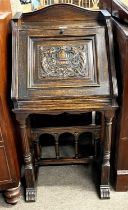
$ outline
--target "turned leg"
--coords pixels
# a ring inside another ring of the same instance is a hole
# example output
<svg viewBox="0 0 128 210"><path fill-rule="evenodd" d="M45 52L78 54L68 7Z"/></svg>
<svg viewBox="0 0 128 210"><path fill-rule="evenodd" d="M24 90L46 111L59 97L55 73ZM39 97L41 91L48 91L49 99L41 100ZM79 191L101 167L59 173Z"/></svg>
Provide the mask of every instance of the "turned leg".
<svg viewBox="0 0 128 210"><path fill-rule="evenodd" d="M110 168L110 156L111 142L111 138L112 124L112 120L114 115L114 111L112 110L108 111L105 111L104 115L105 117L105 129L104 138L103 155L103 159L101 171L101 178L100 193L100 197L103 199L110 198L110 189L109 184Z"/></svg>
<svg viewBox="0 0 128 210"><path fill-rule="evenodd" d="M35 173L35 178L37 181L38 177L39 170L38 161L40 160L41 156L41 146L39 144L39 135L32 133L32 139L33 137L32 144L33 145L32 148L34 152L33 156L34 154L34 167L35 171L34 169Z"/></svg>
<svg viewBox="0 0 128 210"><path fill-rule="evenodd" d="M74 133L75 139L75 157L76 159L79 158L78 144L78 136L79 136L77 132Z"/></svg>
<svg viewBox="0 0 128 210"><path fill-rule="evenodd" d="M36 134L32 133L33 137L33 141L34 151L35 160L38 161L41 157L41 149L39 143L39 136Z"/></svg>
<svg viewBox="0 0 128 210"><path fill-rule="evenodd" d="M94 159L96 159L97 155L97 146L96 137L95 133L92 133L92 144L94 147ZM96 111L92 111L92 121L91 125L95 127L96 125Z"/></svg>
<svg viewBox="0 0 128 210"><path fill-rule="evenodd" d="M18 202L20 195L20 183L17 187L8 189L4 192L4 196L7 203L15 205L13 204L16 204Z"/></svg>
<svg viewBox="0 0 128 210"><path fill-rule="evenodd" d="M19 123L21 134L22 147L24 160L25 177L26 187L26 201L34 201L36 200L36 196L35 181L34 166L33 168L32 158L30 150L30 144L28 136L27 127L28 123L27 122L28 118L27 120L28 115L21 113L17 113L16 115L18 123Z"/></svg>
<svg viewBox="0 0 128 210"><path fill-rule="evenodd" d="M55 140L55 147L56 159L59 159L60 158L59 145L59 134L57 133L54 134Z"/></svg>

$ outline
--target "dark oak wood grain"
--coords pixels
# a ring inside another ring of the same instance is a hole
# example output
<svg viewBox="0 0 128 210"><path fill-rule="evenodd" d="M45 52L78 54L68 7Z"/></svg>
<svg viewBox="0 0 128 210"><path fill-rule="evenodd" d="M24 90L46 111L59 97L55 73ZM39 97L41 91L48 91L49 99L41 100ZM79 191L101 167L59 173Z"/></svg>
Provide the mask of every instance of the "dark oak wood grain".
<svg viewBox="0 0 128 210"><path fill-rule="evenodd" d="M118 96L119 107L120 107L117 113L116 112L115 129L114 135L115 141L113 142L112 151L112 160L113 166L112 171L114 172L114 176L113 176L115 188L118 191L127 191L128 189L128 157L127 153L128 147L128 140L127 142L128 136L127 126L128 122L127 123L128 108L127 110L128 102L128 89L127 85L128 77L127 79L128 59L128 10L128 6L120 0L112 0L108 1L104 0L102 2L102 8L104 8L108 9L111 13L113 17L113 25L114 39L115 53L116 71L118 81L119 91L119 98Z"/></svg>
<svg viewBox="0 0 128 210"><path fill-rule="evenodd" d="M14 103L14 111L21 130L23 157L24 157L26 188L26 201L35 201L36 197L36 176L35 169L42 165L47 165L53 163L61 164L76 163L82 163L89 162L92 157L79 159L78 136L82 130L82 126L78 131L76 127L63 128L65 127L60 125L60 129L53 127L45 129L37 129L33 130L31 126L31 117L34 114L42 114L57 115L65 113L72 114L76 114L92 112L100 112L102 120L100 131L96 125L94 126L101 140L100 144L103 150L101 169L100 198L110 198L109 180L110 166L110 157L111 135L112 121L117 105L116 101L117 93L117 86L115 70L113 46L113 39L110 14L106 11L93 11L84 9L73 5L63 4L58 4L47 7L38 11L26 14L16 14L12 23L13 47L12 90L12 99ZM55 146L56 160L45 161L41 158L38 138L42 132L48 132L54 136ZM61 159L59 151L59 135L69 131L74 136L75 152L75 157L65 158ZM93 134L93 127L85 126L85 132L90 130ZM32 136L36 137L33 140ZM95 154L93 158L97 156Z"/></svg>
<svg viewBox="0 0 128 210"><path fill-rule="evenodd" d="M13 204L17 202L19 195L15 196L15 200L14 202L13 195L14 194L16 187L18 192L19 190L19 173L18 160L17 158L15 136L13 124L11 117L10 110L8 104L9 94L8 96L9 90L9 85L10 81L8 81L8 76L9 76L11 72L11 68L12 67L8 68L9 62L8 44L9 36L9 29L11 16L10 5L9 1L0 1L0 76L0 128L0 190L3 191L10 190L10 199L6 200L8 202Z"/></svg>
<svg viewBox="0 0 128 210"><path fill-rule="evenodd" d="M112 6L112 0L100 0L100 1L99 5L100 9L107 9L111 14Z"/></svg>
<svg viewBox="0 0 128 210"><path fill-rule="evenodd" d="M128 123L128 117L127 119L128 113L128 82L127 84L128 78L127 70L128 68L128 26L115 20L113 20L113 25L115 41L115 49L117 61L117 71L119 87L119 97L120 109L117 116L118 116L117 121L117 129L118 131L116 141L116 147L115 168L115 172L116 180L115 187L117 191L127 191L128 189L128 158L127 154L128 146L128 131L127 127Z"/></svg>
<svg viewBox="0 0 128 210"><path fill-rule="evenodd" d="M115 17L120 21L122 21L128 24L128 4L127 6L124 2L123 4L123 1L119 0L113 0L112 3L112 16Z"/></svg>

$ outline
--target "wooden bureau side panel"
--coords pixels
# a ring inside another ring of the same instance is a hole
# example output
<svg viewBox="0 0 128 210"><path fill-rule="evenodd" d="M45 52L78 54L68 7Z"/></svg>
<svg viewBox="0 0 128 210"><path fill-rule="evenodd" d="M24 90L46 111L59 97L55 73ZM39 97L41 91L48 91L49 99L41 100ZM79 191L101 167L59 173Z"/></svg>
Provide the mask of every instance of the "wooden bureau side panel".
<svg viewBox="0 0 128 210"><path fill-rule="evenodd" d="M128 169L127 153L128 149L128 107L128 65L128 34L128 28L124 27L120 23L116 22L115 23L115 30L116 34L117 46L116 46L118 51L115 52L117 52L120 59L119 61L120 69L118 67L118 71L120 71L116 73L119 74L118 76L119 83L120 89L120 104L121 108L119 126L120 124L119 143L119 151L118 156L119 154L119 159L121 158L122 160L119 161L117 165L117 167L121 167L125 169ZM122 163L120 166L119 162L121 161ZM122 76L120 77L119 77L120 74ZM125 33L125 29L126 31L127 33ZM125 155L125 159L124 157Z"/></svg>
<svg viewBox="0 0 128 210"><path fill-rule="evenodd" d="M128 174L128 160L127 156L128 152L128 139L127 136L125 140L125 138L120 138L119 146L118 151L118 158L117 169L117 173L118 175L118 170L123 170L127 170L127 176ZM123 171L122 172L123 175ZM121 172L120 173L121 175Z"/></svg>
<svg viewBox="0 0 128 210"><path fill-rule="evenodd" d="M7 157L7 156L4 146L0 146L0 184L4 182L4 183L12 181L11 180L11 176L8 162Z"/></svg>
<svg viewBox="0 0 128 210"><path fill-rule="evenodd" d="M118 117L117 126L117 131L118 133L116 141L116 150L115 155L116 153L115 162L116 182L115 186L117 191L124 191L128 190L128 27L114 20L113 19L113 24L115 41L115 45L116 51L115 49L117 60L117 73L119 88L119 94L120 112Z"/></svg>
<svg viewBox="0 0 128 210"><path fill-rule="evenodd" d="M0 96L0 190L2 190L17 186L19 181L19 173L18 164L15 145L13 137L14 134L10 122L11 124L11 118L9 121L9 114L8 110L4 107ZM6 113L5 111L6 109Z"/></svg>
<svg viewBox="0 0 128 210"><path fill-rule="evenodd" d="M9 53L8 49L9 35L9 25L11 17L11 13L7 13L2 12L4 13L0 13L0 121L1 135L2 133L0 144L2 148L0 151L0 171L1 175L0 190L3 190L18 186L19 180L19 170L17 156L16 151L16 147L14 130L13 123L12 121L8 103L9 92L8 90L10 81L9 80L9 76L11 72L11 66L9 66ZM2 166L2 171L1 169ZM4 181L7 180L9 181Z"/></svg>

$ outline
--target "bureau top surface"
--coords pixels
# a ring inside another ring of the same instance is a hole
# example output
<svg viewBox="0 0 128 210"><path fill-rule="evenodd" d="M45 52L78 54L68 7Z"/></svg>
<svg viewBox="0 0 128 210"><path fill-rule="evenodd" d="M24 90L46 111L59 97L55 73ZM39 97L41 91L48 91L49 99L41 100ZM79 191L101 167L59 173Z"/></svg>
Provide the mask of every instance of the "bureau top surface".
<svg viewBox="0 0 128 210"><path fill-rule="evenodd" d="M95 21L99 21L104 19L106 18L110 18L111 15L110 14L107 10L97 10L85 9L85 8L70 4L55 4L33 12L25 13L16 13L16 14L13 18L14 21L20 21L19 24L23 24L25 22L36 22L37 25L39 23L37 22L52 21L57 20L55 21L64 20L74 20L72 21L79 20L89 21L93 22L93 20Z"/></svg>

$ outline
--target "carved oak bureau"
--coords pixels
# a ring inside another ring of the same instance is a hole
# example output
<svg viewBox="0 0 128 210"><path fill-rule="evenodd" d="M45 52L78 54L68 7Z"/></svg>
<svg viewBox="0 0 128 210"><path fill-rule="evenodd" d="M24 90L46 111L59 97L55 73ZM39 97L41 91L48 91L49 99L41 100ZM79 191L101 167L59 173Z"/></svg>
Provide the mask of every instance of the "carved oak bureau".
<svg viewBox="0 0 128 210"><path fill-rule="evenodd" d="M103 150L101 166L100 198L109 198L109 183L110 161L111 131L113 115L117 106L116 102L117 88L113 56L113 49L110 14L106 11L93 11L70 4L55 4L34 12L26 14L17 14L13 20L13 58L12 81L12 99L14 103L14 111L21 130L21 138L23 149L25 171L26 191L26 201L35 201L36 195L36 180L38 167L42 165L48 165L80 163L85 163L97 157L95 152L92 158L89 156L84 158L79 155L78 134L85 132L92 132L94 139L100 139ZM46 115L49 115L49 122L56 116L66 113L70 115L80 115L91 112L93 116L100 112L101 118L100 125L92 122L88 125L77 125L77 120L74 120L73 126L64 126L61 119L60 124L57 126L53 123L52 127L46 125L40 128L32 126L32 119L34 115L41 115L40 121L46 124ZM40 134L48 133L54 136L56 156L54 159L46 160L41 158L39 140ZM60 156L59 149L59 136L63 133L72 133L75 137L74 141L75 147L75 156L66 159Z"/></svg>

